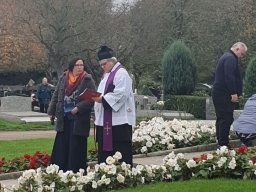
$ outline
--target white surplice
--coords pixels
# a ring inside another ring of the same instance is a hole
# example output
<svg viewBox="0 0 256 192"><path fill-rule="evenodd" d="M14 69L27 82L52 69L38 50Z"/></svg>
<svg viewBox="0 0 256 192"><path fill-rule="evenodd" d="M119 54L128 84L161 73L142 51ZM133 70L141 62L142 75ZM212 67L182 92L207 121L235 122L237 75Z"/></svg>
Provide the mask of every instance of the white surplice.
<svg viewBox="0 0 256 192"><path fill-rule="evenodd" d="M111 106L112 110L112 124L113 126L118 125L127 124L126 123L130 125L135 126L135 105L134 96L132 88L132 80L129 75L125 68L120 68L116 73L114 78L113 83L115 87L113 91L108 93L104 95L105 86L110 73L106 73L100 83L98 87L98 92L102 93L103 96L106 102ZM99 126L103 126L103 117L104 111L103 104L101 103L95 102L94 108L95 112L95 125ZM119 62L114 65L114 66L111 71L114 71L120 64Z"/></svg>

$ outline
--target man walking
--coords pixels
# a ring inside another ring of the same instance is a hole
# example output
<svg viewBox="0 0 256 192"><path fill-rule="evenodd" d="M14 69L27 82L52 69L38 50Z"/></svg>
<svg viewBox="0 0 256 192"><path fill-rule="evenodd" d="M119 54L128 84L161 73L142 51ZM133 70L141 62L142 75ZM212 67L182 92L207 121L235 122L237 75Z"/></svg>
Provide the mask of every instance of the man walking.
<svg viewBox="0 0 256 192"><path fill-rule="evenodd" d="M238 101L238 96L242 95L242 81L238 64L238 59L242 58L246 54L247 48L245 44L241 42L237 42L226 52L222 55L218 62L215 73L215 80L213 85L212 96L216 114L217 117L216 122L216 134L218 147L223 146L229 146L229 135L230 127L233 122L233 113L235 105Z"/></svg>

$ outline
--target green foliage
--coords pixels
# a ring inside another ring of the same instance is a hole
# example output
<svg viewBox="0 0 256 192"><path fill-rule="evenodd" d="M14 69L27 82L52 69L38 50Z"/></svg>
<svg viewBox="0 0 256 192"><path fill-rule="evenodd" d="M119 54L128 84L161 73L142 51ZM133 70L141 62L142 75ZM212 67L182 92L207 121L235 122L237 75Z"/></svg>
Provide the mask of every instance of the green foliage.
<svg viewBox="0 0 256 192"><path fill-rule="evenodd" d="M239 98L238 105L238 109L242 110L243 109L245 104L247 100L247 97L240 96Z"/></svg>
<svg viewBox="0 0 256 192"><path fill-rule="evenodd" d="M195 87L196 75L196 70L194 57L190 50L183 42L179 41L175 41L166 51L164 54L162 61L163 77L163 86L164 92L165 94L176 95L188 95L192 93Z"/></svg>
<svg viewBox="0 0 256 192"><path fill-rule="evenodd" d="M165 99L165 103L164 108L167 110L171 110L184 111L193 114L195 118L201 119L205 119L205 105L206 97L190 96L180 96L174 95L176 96L170 95L172 96L166 96Z"/></svg>
<svg viewBox="0 0 256 192"><path fill-rule="evenodd" d="M246 97L250 97L251 95L256 93L256 57L255 57L251 59L247 68L246 71L244 83L244 92Z"/></svg>

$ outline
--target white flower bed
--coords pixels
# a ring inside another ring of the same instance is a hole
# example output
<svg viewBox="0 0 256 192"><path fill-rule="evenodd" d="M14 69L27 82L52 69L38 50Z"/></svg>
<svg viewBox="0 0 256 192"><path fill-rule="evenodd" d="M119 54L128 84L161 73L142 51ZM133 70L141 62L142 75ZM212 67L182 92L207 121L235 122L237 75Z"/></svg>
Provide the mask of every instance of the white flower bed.
<svg viewBox="0 0 256 192"><path fill-rule="evenodd" d="M161 117L156 117L147 122L145 121L140 122L140 123L135 129L133 133L133 144L135 153L146 153L154 151L162 150L166 150L175 148L200 144L207 142L215 141L215 127L214 123L203 124L203 121L191 121L179 120L175 119L172 121L166 121Z"/></svg>
<svg viewBox="0 0 256 192"><path fill-rule="evenodd" d="M169 181L184 180L192 178L215 178L222 177L231 178L256 179L256 148L249 150L243 147L242 147L236 151L234 150L229 151L225 146L211 154L204 154L199 158L195 158L188 160L184 159L184 155L180 153L176 155L172 152L163 159L163 165L137 165L135 168L125 163L119 163L118 160L122 157L120 153L116 153L113 157L108 157L107 163L96 164L94 169L87 168L87 174L84 176L84 170L81 169L79 173L74 173L71 171L64 172L59 170L59 167L55 165L51 165L47 167L46 171L42 171L41 169L24 171L22 176L18 180L18 186L13 187L13 191L20 192L34 191L41 192L64 191L74 191L78 192L87 191L104 191L108 190L134 186L155 181ZM7 191L7 189L0 187L0 191Z"/></svg>

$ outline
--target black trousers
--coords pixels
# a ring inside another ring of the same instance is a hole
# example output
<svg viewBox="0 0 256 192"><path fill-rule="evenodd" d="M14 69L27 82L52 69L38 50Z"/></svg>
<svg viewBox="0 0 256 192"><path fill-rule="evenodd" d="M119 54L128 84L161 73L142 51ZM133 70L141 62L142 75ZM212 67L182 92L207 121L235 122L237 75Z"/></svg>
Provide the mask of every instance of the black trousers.
<svg viewBox="0 0 256 192"><path fill-rule="evenodd" d="M132 126L127 124L122 124L124 125L120 125L114 126L112 128L113 150L111 151L103 151L103 127L101 126L97 126L96 129L97 133L96 134L98 145L98 163L101 163L106 162L106 158L109 156L113 156L118 150L122 155L122 159L119 161L123 162L122 161L128 164L133 165L132 154Z"/></svg>
<svg viewBox="0 0 256 192"><path fill-rule="evenodd" d="M229 135L231 124L232 124L234 119L233 116L233 112L228 112L220 111L216 110L216 117L217 115L216 124L216 133L217 141L219 146L229 146Z"/></svg>
<svg viewBox="0 0 256 192"><path fill-rule="evenodd" d="M73 134L74 122L73 120L69 120L66 116L64 119L64 131L62 132L57 132L54 143L51 159L51 164L55 164L59 166L61 171L62 170L64 171L71 170L78 173L79 169L84 169L86 173L87 163L87 138L83 136L75 135Z"/></svg>
<svg viewBox="0 0 256 192"><path fill-rule="evenodd" d="M47 113L48 107L50 105L47 104L39 103L40 111L42 113Z"/></svg>
<svg viewBox="0 0 256 192"><path fill-rule="evenodd" d="M227 92L220 91L213 88L212 94L213 102L215 108L216 116L216 134L217 142L218 146L229 146L229 135L230 127L233 122L234 118L233 117L233 112L235 107L235 103L232 103L231 100L231 95Z"/></svg>

